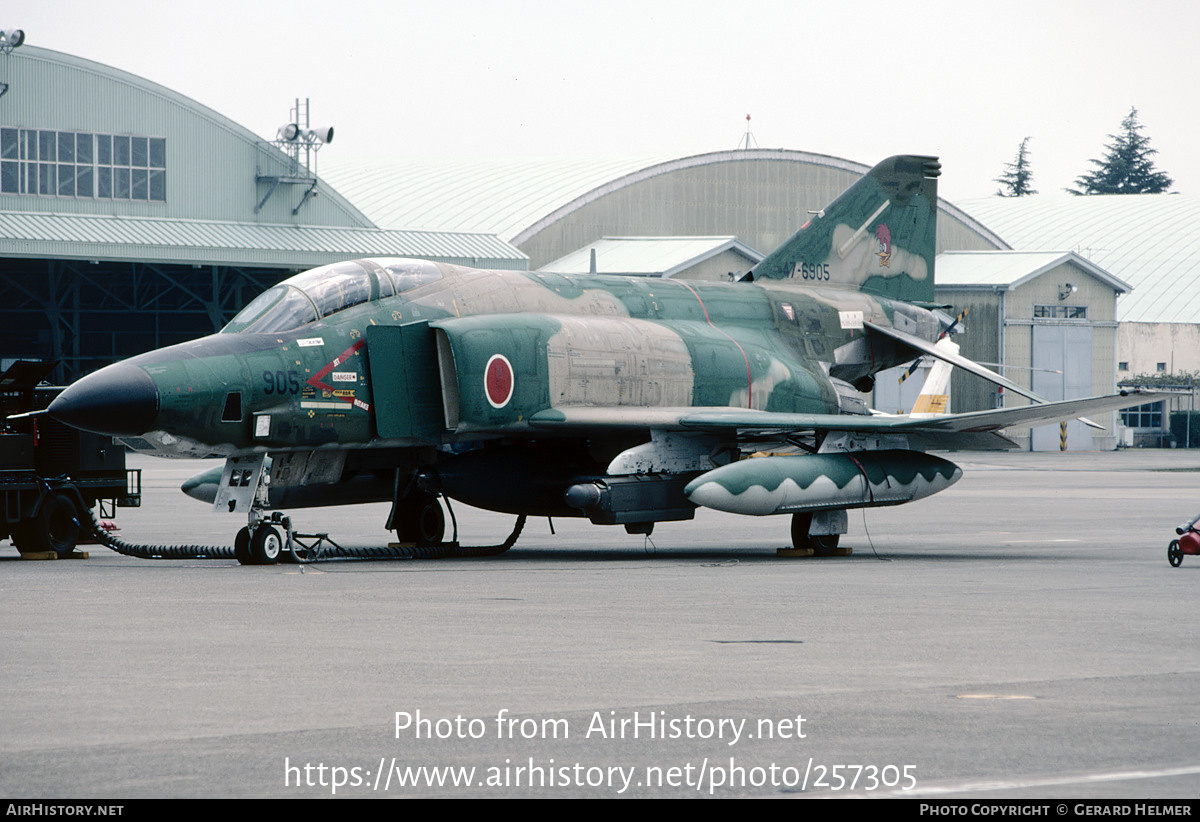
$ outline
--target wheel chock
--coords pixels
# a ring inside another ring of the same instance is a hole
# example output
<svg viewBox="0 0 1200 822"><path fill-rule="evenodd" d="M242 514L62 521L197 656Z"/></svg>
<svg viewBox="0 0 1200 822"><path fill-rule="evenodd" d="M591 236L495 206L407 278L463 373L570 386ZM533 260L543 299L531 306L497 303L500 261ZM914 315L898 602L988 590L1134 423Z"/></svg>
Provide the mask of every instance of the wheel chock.
<svg viewBox="0 0 1200 822"><path fill-rule="evenodd" d="M779 557L803 558L816 556L815 550L809 548L778 548L775 554ZM843 547L839 546L827 555L830 556L848 556L852 554L852 548L848 546Z"/></svg>

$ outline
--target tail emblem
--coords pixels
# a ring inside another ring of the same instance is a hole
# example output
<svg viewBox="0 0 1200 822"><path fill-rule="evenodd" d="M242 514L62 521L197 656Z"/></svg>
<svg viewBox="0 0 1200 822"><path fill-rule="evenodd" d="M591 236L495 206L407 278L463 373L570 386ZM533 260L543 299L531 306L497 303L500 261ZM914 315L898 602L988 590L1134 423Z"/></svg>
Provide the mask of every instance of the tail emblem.
<svg viewBox="0 0 1200 822"><path fill-rule="evenodd" d="M876 228L875 235L877 246L876 256L878 256L880 261L880 267L890 267L890 261L892 249L890 230L886 223L882 223Z"/></svg>

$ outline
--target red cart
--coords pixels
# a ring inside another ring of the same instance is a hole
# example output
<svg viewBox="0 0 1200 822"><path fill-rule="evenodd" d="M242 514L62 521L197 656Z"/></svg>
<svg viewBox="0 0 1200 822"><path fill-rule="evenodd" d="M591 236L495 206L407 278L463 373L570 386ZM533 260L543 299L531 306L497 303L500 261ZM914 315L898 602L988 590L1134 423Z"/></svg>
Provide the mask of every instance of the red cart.
<svg viewBox="0 0 1200 822"><path fill-rule="evenodd" d="M1200 555L1200 529L1196 528L1196 523L1199 518L1191 521L1175 529L1180 538L1170 541L1167 553L1169 563L1174 567L1180 567L1184 554L1193 555Z"/></svg>

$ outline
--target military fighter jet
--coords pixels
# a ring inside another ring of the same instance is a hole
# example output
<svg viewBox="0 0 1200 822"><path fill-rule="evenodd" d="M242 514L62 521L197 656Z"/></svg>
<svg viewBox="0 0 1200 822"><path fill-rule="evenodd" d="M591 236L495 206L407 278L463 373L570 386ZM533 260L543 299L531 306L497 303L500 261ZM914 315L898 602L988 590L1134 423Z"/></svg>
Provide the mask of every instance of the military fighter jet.
<svg viewBox="0 0 1200 822"><path fill-rule="evenodd" d="M846 509L897 504L928 496L956 482L962 471L928 449L1014 447L998 430L1143 404L1146 395L1119 395L1050 403L936 342L952 321L934 301L937 158L900 155L883 161L736 283L482 270L412 259L367 259L333 264L299 274L262 293L215 335L141 355L99 370L64 390L46 412L69 425L114 436L136 450L163 456L225 458L214 506L249 517L234 543L243 563L275 562L281 535L261 514L265 509L391 500L388 525L403 543L438 544L445 533L440 496L491 510L531 516L577 516L647 534L658 521L692 519L697 505L749 515L790 514L794 546L829 554L847 528ZM874 416L862 399L878 372L923 355L948 361L1034 400L1027 406L961 414Z"/></svg>

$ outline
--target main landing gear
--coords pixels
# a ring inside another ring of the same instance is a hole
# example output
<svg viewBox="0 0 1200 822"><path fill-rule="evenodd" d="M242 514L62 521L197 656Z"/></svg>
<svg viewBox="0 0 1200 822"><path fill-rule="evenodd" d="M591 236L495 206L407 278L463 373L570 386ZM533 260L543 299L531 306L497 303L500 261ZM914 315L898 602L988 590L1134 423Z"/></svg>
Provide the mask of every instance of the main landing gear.
<svg viewBox="0 0 1200 822"><path fill-rule="evenodd" d="M389 523L389 528L394 528L399 543L427 547L441 544L445 533L445 515L437 496L426 491L415 490L403 499L396 501Z"/></svg>
<svg viewBox="0 0 1200 822"><path fill-rule="evenodd" d="M847 530L847 519L845 510L805 512L792 514L791 531L792 543L797 552L822 556L832 556L838 553L839 536Z"/></svg>

